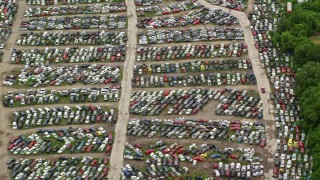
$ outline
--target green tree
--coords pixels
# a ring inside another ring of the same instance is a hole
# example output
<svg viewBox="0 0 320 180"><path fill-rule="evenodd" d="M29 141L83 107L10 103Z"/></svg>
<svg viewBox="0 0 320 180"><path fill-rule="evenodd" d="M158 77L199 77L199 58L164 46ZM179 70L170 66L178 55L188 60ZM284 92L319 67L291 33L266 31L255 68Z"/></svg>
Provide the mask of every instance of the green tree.
<svg viewBox="0 0 320 180"><path fill-rule="evenodd" d="M299 102L301 106L301 114L304 118L307 123L315 126L319 124L320 124L320 100L320 85L319 85L315 87L310 87L305 91L303 92L301 97L299 100ZM320 149L318 146L317 149L318 147L320 151ZM307 78L306 81L308 80Z"/></svg>
<svg viewBox="0 0 320 180"><path fill-rule="evenodd" d="M305 40L301 40L299 44L295 47L294 52L294 63L300 67L309 62L320 62L320 46L318 46L314 44L310 41L307 39L303 39Z"/></svg>
<svg viewBox="0 0 320 180"><path fill-rule="evenodd" d="M296 37L295 37L288 31L283 32L280 36L280 44L282 48L286 51L290 51L290 52L294 51L295 46L296 42Z"/></svg>
<svg viewBox="0 0 320 180"><path fill-rule="evenodd" d="M319 142L320 132L320 126L316 126L316 128L314 128L308 132L307 141L307 143L306 144L308 149L310 149L310 152L320 152L320 146ZM318 166L319 168L320 166L320 161ZM320 159L320 153L319 155L319 161Z"/></svg>
<svg viewBox="0 0 320 180"><path fill-rule="evenodd" d="M308 34L308 29L307 25L303 23L304 24L296 24L292 27L290 31L293 36L300 37L306 37Z"/></svg>
<svg viewBox="0 0 320 180"><path fill-rule="evenodd" d="M296 94L300 97L303 93L305 91L312 87L318 86L318 85L320 82L320 63L312 62L310 62L306 64L297 72L296 76L296 80L295 78L297 85Z"/></svg>

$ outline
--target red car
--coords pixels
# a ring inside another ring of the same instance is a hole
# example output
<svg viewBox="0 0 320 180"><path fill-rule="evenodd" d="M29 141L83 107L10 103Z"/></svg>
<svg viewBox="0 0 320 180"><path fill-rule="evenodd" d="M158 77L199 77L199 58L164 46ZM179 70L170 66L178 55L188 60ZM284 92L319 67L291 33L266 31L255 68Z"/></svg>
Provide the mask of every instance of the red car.
<svg viewBox="0 0 320 180"><path fill-rule="evenodd" d="M197 156L193 158L193 160L202 161L203 161L203 158L202 158L198 156Z"/></svg>
<svg viewBox="0 0 320 180"><path fill-rule="evenodd" d="M91 166L95 166L97 164L97 160L93 160L95 161L92 161Z"/></svg>
<svg viewBox="0 0 320 180"><path fill-rule="evenodd" d="M168 78L165 74L163 77L163 81L166 82L168 82Z"/></svg>
<svg viewBox="0 0 320 180"><path fill-rule="evenodd" d="M107 167L104 168L103 171L104 172L107 174L109 169L108 165Z"/></svg>
<svg viewBox="0 0 320 180"><path fill-rule="evenodd" d="M104 83L105 84L109 84L112 80L112 78L109 78L105 80Z"/></svg>
<svg viewBox="0 0 320 180"><path fill-rule="evenodd" d="M264 139L262 139L260 143L260 147L265 147L266 140Z"/></svg>
<svg viewBox="0 0 320 180"><path fill-rule="evenodd" d="M184 151L184 148L179 148L181 149L178 149L177 153L180 154Z"/></svg>
<svg viewBox="0 0 320 180"><path fill-rule="evenodd" d="M36 141L33 140L33 142L32 140L28 147L31 148L36 144Z"/></svg>
<svg viewBox="0 0 320 180"><path fill-rule="evenodd" d="M230 172L231 171L227 170L225 171L225 175L227 178L230 177Z"/></svg>
<svg viewBox="0 0 320 180"><path fill-rule="evenodd" d="M140 144L136 144L133 146L139 149L143 148L142 147Z"/></svg>
<svg viewBox="0 0 320 180"><path fill-rule="evenodd" d="M16 138L11 139L10 143L12 143L19 139L19 137L14 137Z"/></svg>
<svg viewBox="0 0 320 180"><path fill-rule="evenodd" d="M113 135L114 134L110 133L108 135L109 140L108 141L109 144L112 144L113 140Z"/></svg>
<svg viewBox="0 0 320 180"><path fill-rule="evenodd" d="M278 167L275 166L273 169L273 176L274 178L278 177L278 170L279 172Z"/></svg>
<svg viewBox="0 0 320 180"><path fill-rule="evenodd" d="M218 163L216 162L213 163L213 168L216 169L218 169Z"/></svg>
<svg viewBox="0 0 320 180"><path fill-rule="evenodd" d="M106 149L106 152L111 152L112 146L110 145L108 145Z"/></svg>
<svg viewBox="0 0 320 180"><path fill-rule="evenodd" d="M202 123L207 123L208 121L209 120L200 119L198 120L197 121L197 122Z"/></svg>
<svg viewBox="0 0 320 180"><path fill-rule="evenodd" d="M109 160L108 159L106 156L104 159L104 164L107 164Z"/></svg>
<svg viewBox="0 0 320 180"><path fill-rule="evenodd" d="M100 123L101 119L101 116L99 114L96 118L96 122L99 123Z"/></svg>
<svg viewBox="0 0 320 180"><path fill-rule="evenodd" d="M14 147L15 147L15 144L10 144L10 147L9 145L7 149L10 150Z"/></svg>
<svg viewBox="0 0 320 180"><path fill-rule="evenodd" d="M165 154L166 154L170 152L170 149L167 148L161 151Z"/></svg>
<svg viewBox="0 0 320 180"><path fill-rule="evenodd" d="M231 154L229 157L232 159L238 159L238 156L234 154Z"/></svg>
<svg viewBox="0 0 320 180"><path fill-rule="evenodd" d="M299 147L304 147L304 145L303 141L299 141Z"/></svg>
<svg viewBox="0 0 320 180"><path fill-rule="evenodd" d="M155 151L152 149L150 149L146 151L145 154L148 155L149 155Z"/></svg>
<svg viewBox="0 0 320 180"><path fill-rule="evenodd" d="M166 90L164 93L164 96L168 96L170 92L170 90Z"/></svg>

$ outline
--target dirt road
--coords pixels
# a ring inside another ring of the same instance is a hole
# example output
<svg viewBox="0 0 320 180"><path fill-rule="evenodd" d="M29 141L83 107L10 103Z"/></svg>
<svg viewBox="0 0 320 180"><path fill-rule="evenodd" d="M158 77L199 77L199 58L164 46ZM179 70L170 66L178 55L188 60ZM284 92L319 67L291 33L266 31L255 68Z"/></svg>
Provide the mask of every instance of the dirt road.
<svg viewBox="0 0 320 180"><path fill-rule="evenodd" d="M115 130L115 140L112 151L110 162L111 160L110 171L107 179L115 180L120 179L120 171L123 164L123 153L126 140L126 129L129 118L129 107L131 91L132 89L131 84L131 80L133 76L133 68L135 60L135 56L137 43L137 29L136 25L137 21L136 11L134 1L130 0L126 0L128 19L128 38L126 56L126 60L124 63L124 67L122 83L122 89L121 98L119 104L119 110L118 121Z"/></svg>
<svg viewBox="0 0 320 180"><path fill-rule="evenodd" d="M238 19L243 30L245 39L245 43L248 45L248 52L252 63L253 69L257 79L257 84L261 99L263 103L264 113L263 111L264 120L270 121L275 120L272 113L274 107L270 101L269 96L272 91L271 90L268 78L264 70L261 66L259 59L259 54L257 50L254 45L254 39L252 33L250 29L250 23L246 14L243 12L232 10L230 13ZM267 141L268 146L265 148L269 150L270 155L268 160L272 162L272 155L274 154L276 146L276 140L274 136L275 132L275 126L269 126L266 130L267 137L268 143ZM217 8L222 10L229 13L229 9L222 7L210 4L204 0L199 0L205 7L210 8ZM265 178L272 178L272 169L270 169L274 167L269 167L269 173L265 173ZM264 87L267 93L263 93L259 90ZM268 164L272 165L271 162Z"/></svg>
<svg viewBox="0 0 320 180"><path fill-rule="evenodd" d="M19 7L18 11L15 15L15 19L11 28L12 29L12 33L9 38L6 42L6 47L2 50L4 53L3 60L0 64L1 64L0 67L1 77L3 77L3 72L6 72L7 69L10 69L10 64L8 63L11 57L11 53L17 39L19 35L19 27L22 21L22 18L24 13L28 8L28 7L25 0L19 0L18 3L19 3ZM9 172L6 166L6 162L9 158L10 157L8 152L6 148L6 146L12 133L9 128L8 123L1 122L0 125L0 139L1 137L0 144L0 167L2 170L0 174L0 179L9 179L8 174L9 176ZM6 108L1 105L0 106L0 117L4 117L6 110ZM6 90L3 87L2 83L1 82L0 89L0 93L4 95ZM2 121L5 121L5 118L1 118ZM2 101L2 95L1 97L1 103Z"/></svg>

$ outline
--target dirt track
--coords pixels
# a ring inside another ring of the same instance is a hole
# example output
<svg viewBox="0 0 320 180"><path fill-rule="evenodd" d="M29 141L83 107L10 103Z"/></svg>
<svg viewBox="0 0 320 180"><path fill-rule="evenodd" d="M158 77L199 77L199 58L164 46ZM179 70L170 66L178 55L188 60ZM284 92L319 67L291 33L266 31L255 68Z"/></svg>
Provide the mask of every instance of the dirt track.
<svg viewBox="0 0 320 180"><path fill-rule="evenodd" d="M120 179L120 174L121 168L123 164L123 155L124 147L126 140L126 129L129 118L129 106L131 91L131 80L133 76L133 68L135 60L135 56L137 43L137 29L136 25L137 21L136 11L134 3L132 0L126 0L128 19L128 40L127 45L126 60L124 64L124 68L122 83L122 89L121 98L119 104L119 111L118 120L115 131L115 140L112 151L111 155L111 159L110 171L108 175L108 179L115 180Z"/></svg>
<svg viewBox="0 0 320 180"><path fill-rule="evenodd" d="M252 33L250 29L250 23L245 13L239 11L231 10L230 13L238 19L243 30L245 38L245 41L248 46L248 50L249 56L252 62L253 70L256 76L257 80L257 84L261 99L263 103L264 113L263 111L264 120L270 121L274 120L273 113L272 115L273 110L273 106L270 100L269 96L272 91L271 90L270 86L265 70L261 66L259 59L259 55L257 50L254 45L254 39ZM272 155L274 154L276 146L276 141L274 136L275 132L275 126L270 126L265 130L267 131L266 135L268 140L267 145L265 149L268 149L270 154L268 160L270 165L269 169L269 173L265 173L265 178L272 179ZM209 3L204 0L199 0L202 4L209 8L219 8L226 12L230 11L229 9L222 7L213 5ZM267 93L261 93L260 88L264 87ZM252 6L252 0L251 3L247 6ZM247 8L250 10L253 8Z"/></svg>

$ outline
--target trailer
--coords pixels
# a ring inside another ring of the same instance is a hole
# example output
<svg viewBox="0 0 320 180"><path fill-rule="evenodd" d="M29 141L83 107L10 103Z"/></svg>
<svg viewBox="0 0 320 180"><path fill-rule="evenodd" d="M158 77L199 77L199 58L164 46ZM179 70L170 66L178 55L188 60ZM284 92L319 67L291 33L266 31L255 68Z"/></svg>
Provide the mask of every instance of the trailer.
<svg viewBox="0 0 320 180"><path fill-rule="evenodd" d="M292 2L287 2L287 13L291 13L292 11Z"/></svg>

